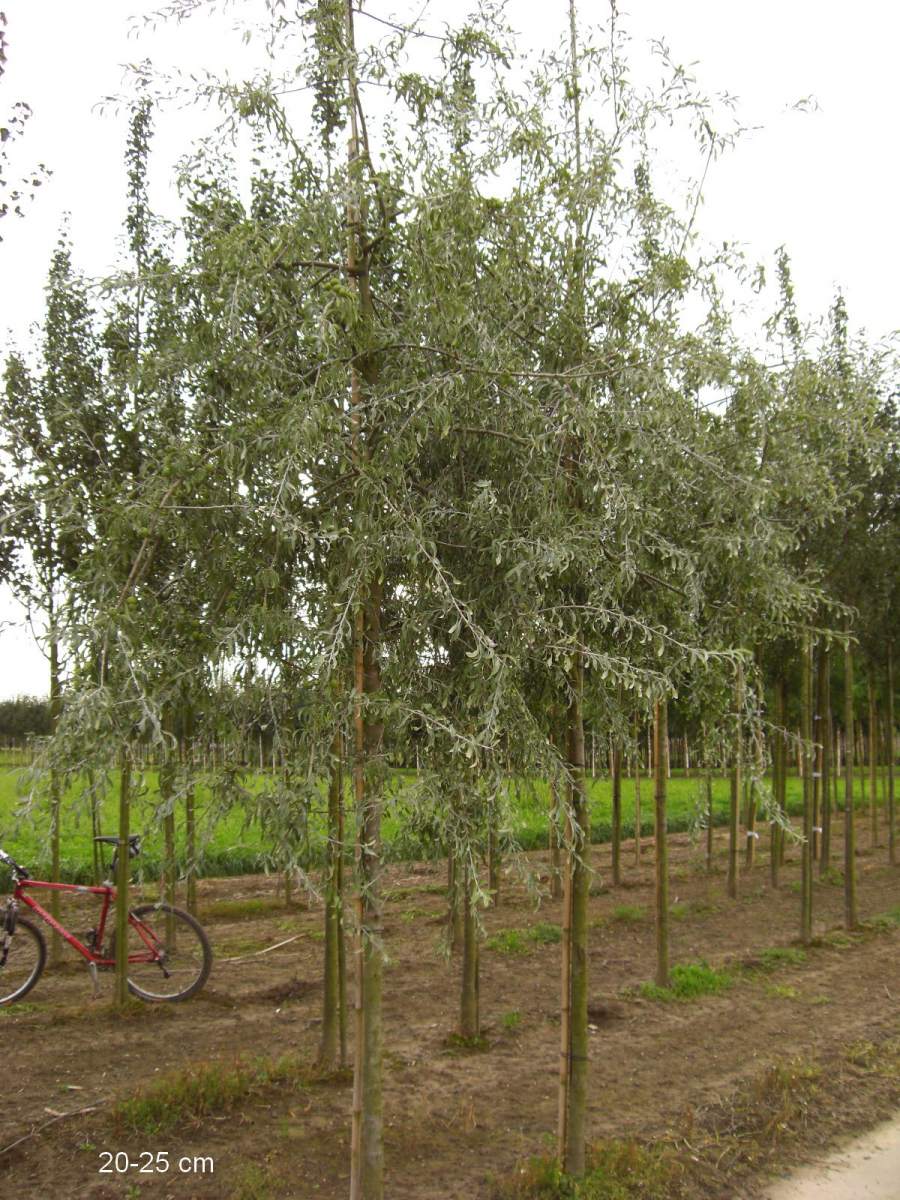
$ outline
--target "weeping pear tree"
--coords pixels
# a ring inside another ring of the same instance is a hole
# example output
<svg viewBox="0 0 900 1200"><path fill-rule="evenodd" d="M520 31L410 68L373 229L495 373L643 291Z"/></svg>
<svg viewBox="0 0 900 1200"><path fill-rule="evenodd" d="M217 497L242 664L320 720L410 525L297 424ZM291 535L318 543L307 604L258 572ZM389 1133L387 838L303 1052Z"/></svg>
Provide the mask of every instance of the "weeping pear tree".
<svg viewBox="0 0 900 1200"><path fill-rule="evenodd" d="M3 392L0 396L1 451L10 476L5 486L3 532L16 552L6 579L34 624L44 626L49 668L50 719L55 729L61 711L66 634L71 617L69 581L90 536L88 530L94 474L103 467L109 428L116 424L102 387L100 349L94 316L84 283L73 267L71 246L64 230L51 262L46 291L46 310L35 363L14 351L5 363ZM49 811L50 879L60 880L60 840L62 795L68 771L50 745L46 771L39 782L46 786ZM52 935L52 961L57 962L62 945L58 935ZM59 919L59 892L51 892L50 909Z"/></svg>
<svg viewBox="0 0 900 1200"><path fill-rule="evenodd" d="M353 1138L353 1194L371 1196L381 1193L380 1012L381 955L378 900L381 749L381 668L397 654L382 652L381 618L415 565L432 563L433 591L448 608L454 599L432 558L419 520L419 499L405 483L418 446L441 428L442 410L424 403L446 386L447 367L420 338L422 312L408 301L409 279L398 271L393 258L403 254L410 269L422 258L421 234L428 224L396 221L392 212L400 197L389 168L376 173L362 125L351 35L351 12L345 11L346 23L318 24L317 33L339 39L333 61L350 70L337 78L354 149L340 185L348 199L346 214L334 209L331 189L322 189L305 212L302 224L319 243L305 262L313 278L324 274L308 299L309 327L317 332L316 358L301 397L294 374L284 418L303 412L304 449L292 455L284 479L289 487L306 478L319 513L334 506L346 521L311 533L328 552L321 555L323 578L315 584L327 594L329 624L320 631L319 688L345 667L348 644L354 652L354 779L357 809L357 951L358 971ZM471 56L494 54L490 44L468 30L453 43L455 71ZM244 331L231 329L229 349L239 361ZM243 295L262 280L246 272ZM252 332L243 344L257 358ZM394 246L408 229L410 246ZM426 214L431 197L423 197L418 206ZM397 86L405 100L410 94L406 82ZM330 422L339 436L323 438ZM274 518L282 516L282 504L275 502ZM322 369L323 349L332 360Z"/></svg>

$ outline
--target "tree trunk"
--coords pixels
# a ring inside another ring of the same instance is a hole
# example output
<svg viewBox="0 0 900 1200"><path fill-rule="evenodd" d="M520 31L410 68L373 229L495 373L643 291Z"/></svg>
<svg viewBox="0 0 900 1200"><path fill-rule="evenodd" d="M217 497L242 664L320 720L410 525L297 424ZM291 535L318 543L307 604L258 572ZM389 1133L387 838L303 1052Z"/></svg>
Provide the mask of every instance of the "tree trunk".
<svg viewBox="0 0 900 1200"><path fill-rule="evenodd" d="M806 633L803 640L801 694L802 750L803 754L803 841L801 849L801 904L800 937L803 945L809 945L812 939L812 838L813 816L812 671L812 642L810 634Z"/></svg>
<svg viewBox="0 0 900 1200"><path fill-rule="evenodd" d="M878 847L878 815L877 800L878 796L877 735L877 719L874 686L870 668L867 681L868 709L868 734L869 770L871 801L871 843L873 848Z"/></svg>
<svg viewBox="0 0 900 1200"><path fill-rule="evenodd" d="M346 1049L345 980L343 970L343 857L344 853L343 802L342 735L337 727L332 743L328 803L328 833L326 864L323 1017L318 1064L327 1071L346 1064Z"/></svg>
<svg viewBox="0 0 900 1200"><path fill-rule="evenodd" d="M639 868L641 860L641 839L642 825L641 802L641 765L640 742L638 719L635 715L634 722L634 808L635 866Z"/></svg>
<svg viewBox="0 0 900 1200"><path fill-rule="evenodd" d="M188 912L196 916L198 908L197 889L197 850L196 827L196 804L193 784L189 782L185 795L185 811L186 905Z"/></svg>
<svg viewBox="0 0 900 1200"><path fill-rule="evenodd" d="M811 714L812 756L810 761L812 778L812 805L811 858L814 863L819 858L820 848L819 831L821 827L821 739L820 735L821 721L821 670L814 648L811 653Z"/></svg>
<svg viewBox="0 0 900 1200"><path fill-rule="evenodd" d="M622 816L621 780L622 772L622 749L620 741L616 739L612 742L611 751L612 827L611 834L612 882L615 887L621 884L621 850Z"/></svg>
<svg viewBox="0 0 900 1200"><path fill-rule="evenodd" d="M743 750L742 745L743 687L743 664L739 661L736 668L735 695L735 724L729 818L729 845L727 891L730 898L738 898L738 860L739 808L743 771L742 766Z"/></svg>
<svg viewBox="0 0 900 1200"><path fill-rule="evenodd" d="M480 1032L479 993L479 949L477 924L473 900L474 882L472 866L467 859L462 870L463 914L463 934L462 979L459 1032L461 1037L467 1039L479 1038Z"/></svg>
<svg viewBox="0 0 900 1200"><path fill-rule="evenodd" d="M356 850L357 898L356 958L357 962L356 1030L351 1158L351 1200L381 1200L383 1191L382 1012L382 915L381 892L382 853L381 844L381 794L370 769L380 757L383 731L381 725L368 720L362 705L381 690L378 656L381 599L379 586L372 582L364 605L358 609L356 624L355 667L355 743L354 782L358 832Z"/></svg>
<svg viewBox="0 0 900 1200"><path fill-rule="evenodd" d="M197 896L197 871L196 806L193 779L194 751L193 753L194 719L193 708L186 702L182 709L182 748L181 752L182 768L185 773L185 872L186 906L189 913L196 916L198 907Z"/></svg>
<svg viewBox="0 0 900 1200"><path fill-rule="evenodd" d="M894 702L892 646L889 642L887 652L887 804L888 848L889 864L896 865L895 809L894 792Z"/></svg>
<svg viewBox="0 0 900 1200"><path fill-rule="evenodd" d="M753 868L755 860L755 850L758 834L755 827L757 802L756 785L755 779L751 777L745 784L748 790L746 817L746 833L745 866L748 871Z"/></svg>
<svg viewBox="0 0 900 1200"><path fill-rule="evenodd" d="M462 948L463 934L463 907L459 868L456 856L451 848L448 854L448 882L447 891L448 913L448 935L451 952L457 952Z"/></svg>
<svg viewBox="0 0 900 1200"><path fill-rule="evenodd" d="M849 638L845 650L845 704L844 708L845 730L845 765L844 769L845 801L844 825L845 849L844 893L845 925L848 930L855 929L858 923L856 888L855 829L854 798L853 794L854 756L853 731L854 725L853 686L853 660Z"/></svg>
<svg viewBox="0 0 900 1200"><path fill-rule="evenodd" d="M97 791L94 771L89 768L87 772L88 791L90 799L92 838L92 860L93 882L94 886L100 886L102 878L102 865L100 845L96 840L102 833L101 824L100 801Z"/></svg>
<svg viewBox="0 0 900 1200"><path fill-rule="evenodd" d="M128 995L127 979L128 951L129 878L130 874L129 843L131 772L131 760L127 747L121 754L119 798L115 915L116 938L115 943L114 1003L119 1009L125 1005Z"/></svg>
<svg viewBox="0 0 900 1200"><path fill-rule="evenodd" d="M822 798L820 820L822 828L819 863L820 867L820 874L824 875L830 868L832 803L831 794L832 760L832 723L830 681L830 652L827 646L823 644L820 657L820 668L819 708L822 715L820 726L822 743L821 762L821 794Z"/></svg>
<svg viewBox="0 0 900 1200"><path fill-rule="evenodd" d="M61 795L60 774L55 761L55 751L50 769L49 790L49 823L51 862L51 881L60 883L60 841ZM58 638L51 584L48 602L50 693L50 713L51 733L56 734L61 704ZM61 960L62 944L60 936L55 930L51 932L50 953L50 966L57 966ZM60 891L51 890L49 910L56 920L60 920Z"/></svg>
<svg viewBox="0 0 900 1200"><path fill-rule="evenodd" d="M162 761L158 768L159 795L162 811L163 845L159 890L160 900L171 906L175 904L175 897L177 874L176 849L176 834L174 808L174 764L170 761ZM176 932L174 918L168 913L165 923L166 950L170 953L174 953Z"/></svg>
<svg viewBox="0 0 900 1200"><path fill-rule="evenodd" d="M859 772L861 799L861 807L864 812L867 804L867 779L865 767L865 740L861 720L857 720L855 724L856 735L854 748L855 756L855 763L859 763Z"/></svg>
<svg viewBox="0 0 900 1200"><path fill-rule="evenodd" d="M550 882L551 898L557 900L561 898L563 893L561 862L561 818L559 798L559 777L555 767L549 781L549 805L548 838L550 865Z"/></svg>
<svg viewBox="0 0 900 1200"><path fill-rule="evenodd" d="M773 798L780 815L785 816L787 749L783 730L785 722L785 676L779 672L775 680L774 693L774 718L775 730L773 750ZM784 834L781 826L776 819L771 825L770 858L770 878L773 889L779 887L779 871L782 859L782 850Z"/></svg>
<svg viewBox="0 0 900 1200"><path fill-rule="evenodd" d="M658 987L669 987L668 906L667 814L667 775L664 757L664 747L667 742L667 701L656 703L654 715L655 810L655 856L656 964L655 980Z"/></svg>
<svg viewBox="0 0 900 1200"><path fill-rule="evenodd" d="M566 913L562 954L561 1053L558 1147L563 1170L574 1177L584 1174L586 1145L588 1032L587 1023L587 926L589 818L585 776L583 709L583 664L578 653L572 673L572 695L568 713L569 807L569 830L565 898Z"/></svg>
<svg viewBox="0 0 900 1200"><path fill-rule="evenodd" d="M498 907L500 899L500 854L497 835L495 807L493 799L489 802L488 819L488 889L491 907Z"/></svg>

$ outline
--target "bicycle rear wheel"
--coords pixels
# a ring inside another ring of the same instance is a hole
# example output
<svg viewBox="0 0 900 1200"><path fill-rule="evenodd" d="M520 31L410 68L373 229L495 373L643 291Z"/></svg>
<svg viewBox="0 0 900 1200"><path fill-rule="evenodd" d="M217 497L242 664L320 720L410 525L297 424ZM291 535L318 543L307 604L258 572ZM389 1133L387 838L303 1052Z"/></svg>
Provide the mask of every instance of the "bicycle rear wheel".
<svg viewBox="0 0 900 1200"><path fill-rule="evenodd" d="M163 903L141 905L130 911L128 933L128 987L133 995L150 1002L185 1000L197 993L205 984L212 966L212 950L206 933L197 921L186 912ZM114 938L109 957L115 957Z"/></svg>
<svg viewBox="0 0 900 1200"><path fill-rule="evenodd" d="M0 928L0 1007L10 1004L23 998L37 983L46 963L47 952L45 940L40 930L28 918L17 916L15 931L10 937L4 962L3 944L4 934Z"/></svg>

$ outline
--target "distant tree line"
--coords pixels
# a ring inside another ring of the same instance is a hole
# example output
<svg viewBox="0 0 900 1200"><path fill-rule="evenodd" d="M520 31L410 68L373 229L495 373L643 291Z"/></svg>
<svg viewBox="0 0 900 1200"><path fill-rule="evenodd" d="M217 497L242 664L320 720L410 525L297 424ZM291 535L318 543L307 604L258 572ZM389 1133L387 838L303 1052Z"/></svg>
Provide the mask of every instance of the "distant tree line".
<svg viewBox="0 0 900 1200"><path fill-rule="evenodd" d="M21 740L30 735L49 736L52 731L52 723L49 699L28 695L21 695L0 702L0 738Z"/></svg>

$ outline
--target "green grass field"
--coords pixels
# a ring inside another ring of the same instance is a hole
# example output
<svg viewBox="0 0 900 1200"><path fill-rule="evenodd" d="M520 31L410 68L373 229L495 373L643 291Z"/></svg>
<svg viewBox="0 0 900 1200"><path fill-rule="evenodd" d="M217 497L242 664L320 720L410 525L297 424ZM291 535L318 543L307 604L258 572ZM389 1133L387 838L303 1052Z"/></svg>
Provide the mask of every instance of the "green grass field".
<svg viewBox="0 0 900 1200"><path fill-rule="evenodd" d="M203 876L219 876L259 871L273 865L264 833L240 805L224 811L207 788L200 786L195 794ZM23 815L21 808L28 773L19 768L0 765L0 846L38 875L46 874L48 861L48 820L45 802ZM88 882L92 864L91 819L82 787L75 782L66 793L62 826L62 874L70 882ZM549 793L545 781L510 784L510 835L524 850L547 846ZM161 839L156 771L145 771L133 805L131 830L145 834L144 851L137 870L151 877L158 873ZM699 827L698 814L705 804L702 779L675 774L669 781L668 826L671 833ZM385 851L388 859L426 857L439 851L410 835L395 811L390 797L382 820ZM611 787L608 778L589 779L593 842L607 842L611 833ZM303 858L312 866L321 861L324 844L324 795L322 806L310 816ZM715 824L726 823L730 784L720 776L713 779ZM115 834L117 818L116 779L114 775L102 809L102 832ZM634 781L623 780L623 822L625 838L634 836ZM652 781L642 779L642 834L651 835L653 827ZM796 777L788 779L788 812L795 817L801 811L802 782ZM393 772L389 792L395 794L414 778L414 772ZM242 785L252 793L265 782L259 772L247 772ZM178 850L183 856L183 819L179 813ZM857 805L861 802L860 782L857 778Z"/></svg>

